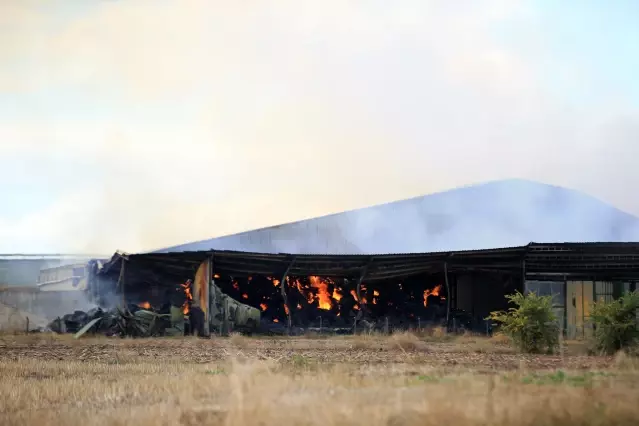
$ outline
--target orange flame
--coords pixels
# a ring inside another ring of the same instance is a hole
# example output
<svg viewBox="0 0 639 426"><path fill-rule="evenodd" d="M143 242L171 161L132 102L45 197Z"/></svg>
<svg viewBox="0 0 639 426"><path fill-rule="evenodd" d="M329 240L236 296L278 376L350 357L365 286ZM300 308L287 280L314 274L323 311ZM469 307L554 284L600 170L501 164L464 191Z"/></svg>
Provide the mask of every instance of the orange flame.
<svg viewBox="0 0 639 426"><path fill-rule="evenodd" d="M275 279L273 279L272 282L275 287L279 286L280 282L279 280Z"/></svg>
<svg viewBox="0 0 639 426"><path fill-rule="evenodd" d="M147 301L145 302L139 303L138 306L143 309L149 309L151 308L151 304Z"/></svg>
<svg viewBox="0 0 639 426"><path fill-rule="evenodd" d="M339 302L342 298L342 295L339 293L338 293L337 289L334 289L333 291L332 298Z"/></svg>
<svg viewBox="0 0 639 426"><path fill-rule="evenodd" d="M267 304L263 303L262 304L261 302L260 307L262 311L266 311L267 307L268 308Z"/></svg>
<svg viewBox="0 0 639 426"><path fill-rule="evenodd" d="M276 317L275 319L273 319L274 324L275 323L279 323L279 321Z"/></svg>
<svg viewBox="0 0 639 426"><path fill-rule="evenodd" d="M218 274L214 274L213 278L215 279L219 279L220 277L220 275Z"/></svg>
<svg viewBox="0 0 639 426"><path fill-rule="evenodd" d="M189 313L190 311L190 304L193 299L193 297L191 291L191 284L192 284L191 280L187 280L184 284L181 284L181 288L182 287L186 297L186 299L182 307L182 311L185 315Z"/></svg>
<svg viewBox="0 0 639 426"><path fill-rule="evenodd" d="M248 294L244 293L243 295L242 293L242 297L243 299L247 299L249 298Z"/></svg>
<svg viewBox="0 0 639 426"><path fill-rule="evenodd" d="M358 300L356 291L354 290L350 290L350 294L352 295L355 300ZM367 303L367 299L366 298L362 296L361 301L361 302L365 304Z"/></svg>
<svg viewBox="0 0 639 426"><path fill-rule="evenodd" d="M312 287L317 289L317 294L319 301L319 308L325 310L330 310L332 307L332 301L331 296L328 290L328 285L326 282L322 281L320 277L316 276L310 276L309 279Z"/></svg>
<svg viewBox="0 0 639 426"><path fill-rule="evenodd" d="M424 306L426 307L428 303L427 298L432 295L433 296L439 296L442 287L443 286L439 285L437 286L431 290L425 290L424 293Z"/></svg>
<svg viewBox="0 0 639 426"><path fill-rule="evenodd" d="M374 290L373 294L375 295L373 296L379 296L380 293L378 292L380 291Z"/></svg>

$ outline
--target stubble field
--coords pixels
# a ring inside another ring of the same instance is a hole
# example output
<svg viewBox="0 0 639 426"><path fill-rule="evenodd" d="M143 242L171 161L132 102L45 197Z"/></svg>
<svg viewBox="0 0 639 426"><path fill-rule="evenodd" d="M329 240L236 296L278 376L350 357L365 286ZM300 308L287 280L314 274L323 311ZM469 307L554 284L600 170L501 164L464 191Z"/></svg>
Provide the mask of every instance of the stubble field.
<svg viewBox="0 0 639 426"><path fill-rule="evenodd" d="M606 357L586 356L581 344L567 344L563 356L533 356L517 354L502 340L477 337L435 337L401 334L390 336L279 338L250 338L238 336L205 340L195 338L130 340L100 338L76 340L64 335L0 336L0 425L282 425L548 425L635 425L639 416L639 369L635 360L626 356Z"/></svg>

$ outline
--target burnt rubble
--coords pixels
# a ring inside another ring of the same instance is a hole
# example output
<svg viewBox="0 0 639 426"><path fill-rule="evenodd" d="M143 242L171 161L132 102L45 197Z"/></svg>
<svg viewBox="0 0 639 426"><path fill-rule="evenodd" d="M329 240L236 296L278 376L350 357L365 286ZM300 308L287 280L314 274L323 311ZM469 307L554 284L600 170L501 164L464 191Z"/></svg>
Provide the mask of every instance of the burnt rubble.
<svg viewBox="0 0 639 426"><path fill-rule="evenodd" d="M258 330L260 325L260 310L241 303L221 292L217 286L211 284L210 315L206 314L201 307L195 304L191 292L191 280L187 280L185 284L180 284L175 291L171 290L166 293L166 302L156 308L150 302L146 301L106 310L95 308L87 312L79 311L57 318L48 325L48 329L57 333L75 333L76 339L86 334L99 334L107 336L132 337L150 337L196 335L206 338L211 332L225 334L235 331L251 333Z"/></svg>
<svg viewBox="0 0 639 426"><path fill-rule="evenodd" d="M125 308L116 308L105 311L100 308L96 308L87 312L79 311L57 318L48 325L48 329L57 333L74 333L77 339L86 334L99 334L111 337L148 337L175 336L194 333L203 334L201 326L202 320L193 320L202 315L197 315L199 310L194 308L189 316L184 316L180 310L171 309L158 311L150 309L143 309L136 305L129 305Z"/></svg>

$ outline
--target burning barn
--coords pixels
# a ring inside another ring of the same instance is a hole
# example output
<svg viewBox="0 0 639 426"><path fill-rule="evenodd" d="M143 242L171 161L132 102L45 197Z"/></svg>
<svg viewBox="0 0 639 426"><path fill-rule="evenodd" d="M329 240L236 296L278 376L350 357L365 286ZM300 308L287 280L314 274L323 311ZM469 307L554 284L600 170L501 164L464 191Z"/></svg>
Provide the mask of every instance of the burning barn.
<svg viewBox="0 0 639 426"><path fill-rule="evenodd" d="M507 308L505 295L521 290L555 295L555 307L570 337L587 333L588 308L593 300L614 298L636 287L639 276L639 244L622 242L639 237L639 219L578 192L542 184L517 180L487 183L444 192L176 246L150 253L116 256L106 263L93 262L86 287L90 298L103 307L127 307L128 311L152 312L171 319L171 330L202 327L202 333L243 327L248 330L328 327L353 331L364 327L399 328L433 325L490 331L484 319L491 311ZM537 239L552 241L612 241L607 243L526 244ZM511 248L484 249L507 245Z"/></svg>
<svg viewBox="0 0 639 426"><path fill-rule="evenodd" d="M633 290L639 280L639 243L531 244L527 246L486 250L409 254L345 255L275 254L222 251L206 251L125 255L117 254L104 265L93 264L88 282L88 291L91 298L101 305L132 306L170 315L174 322L184 322L184 328L203 334L236 330L276 332L289 332L300 329L329 328L346 332L375 328L380 330L438 325L486 332L490 326L483 320L491 311L508 308L504 296L520 290L555 295L556 309L569 333L584 333L588 302L603 297L616 297L624 291Z"/></svg>

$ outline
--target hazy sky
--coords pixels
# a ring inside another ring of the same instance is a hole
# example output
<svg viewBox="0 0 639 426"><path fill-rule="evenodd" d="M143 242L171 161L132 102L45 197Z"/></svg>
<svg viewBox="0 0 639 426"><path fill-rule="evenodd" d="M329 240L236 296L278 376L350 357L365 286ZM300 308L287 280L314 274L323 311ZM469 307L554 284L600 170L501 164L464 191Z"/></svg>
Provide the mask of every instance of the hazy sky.
<svg viewBox="0 0 639 426"><path fill-rule="evenodd" d="M579 189L639 215L639 78L639 2L632 0L533 1L519 0L310 1L28 0L0 0L0 252L101 252L151 249L417 195L486 180L522 177Z"/></svg>

